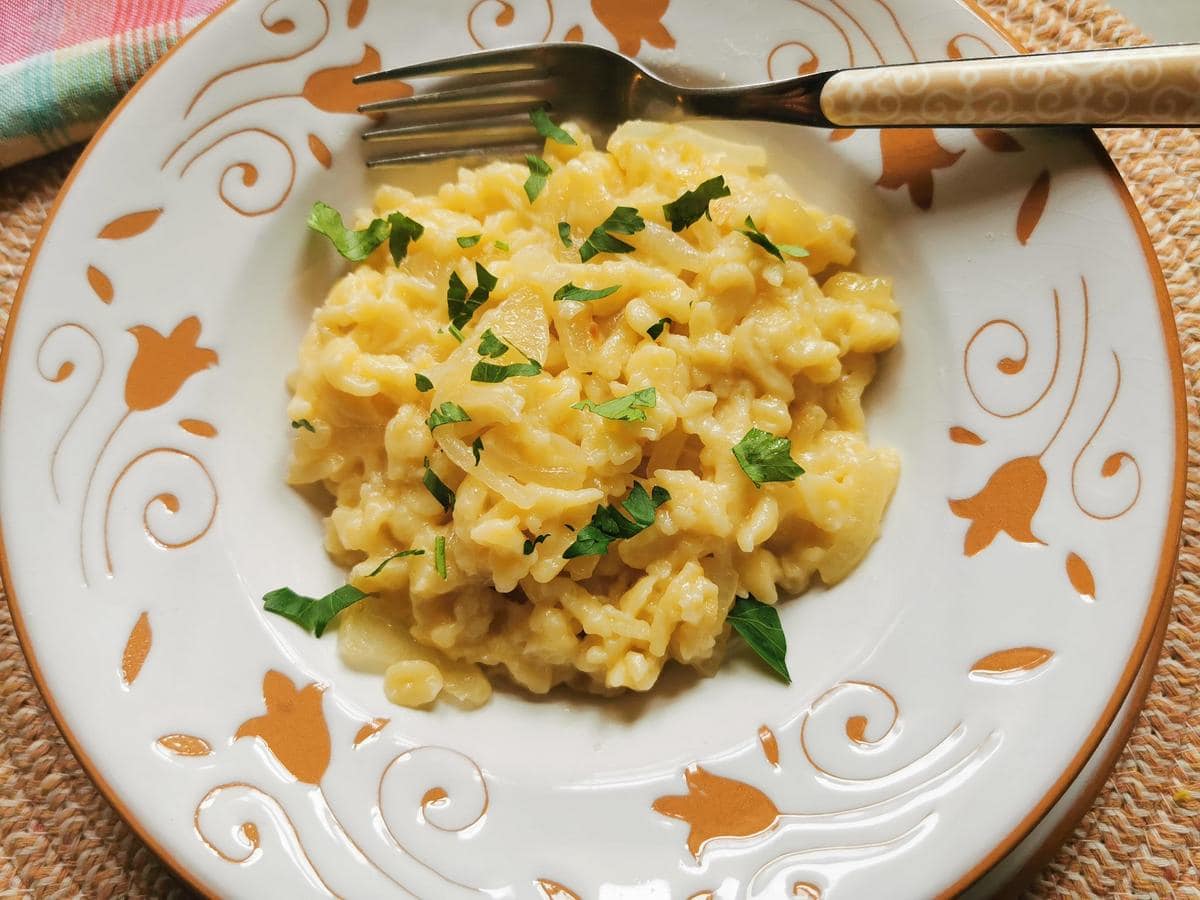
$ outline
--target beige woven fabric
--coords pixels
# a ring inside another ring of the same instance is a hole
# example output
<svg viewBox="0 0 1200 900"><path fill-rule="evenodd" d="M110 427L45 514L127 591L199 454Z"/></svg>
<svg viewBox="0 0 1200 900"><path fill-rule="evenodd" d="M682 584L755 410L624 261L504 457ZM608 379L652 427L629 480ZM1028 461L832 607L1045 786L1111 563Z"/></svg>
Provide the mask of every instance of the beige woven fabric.
<svg viewBox="0 0 1200 900"><path fill-rule="evenodd" d="M1130 185L1153 238L1169 284L1183 345L1189 387L1190 461L1184 546L1180 558L1180 580L1161 660L1145 707L1112 776L1075 832L1033 884L1033 897L1200 897L1200 432L1198 428L1197 389L1200 367L1200 138L1186 130L1108 132L1102 137ZM73 897L185 897L188 892L130 831L82 772L47 713L19 649L6 603L0 603L0 896ZM1026 47L1070 49L1145 42L1145 36L1117 14L1092 0L980 0ZM0 173L0 331L4 327L17 279L54 196L78 151L68 151ZM1190 788L1195 800L1178 794Z"/></svg>

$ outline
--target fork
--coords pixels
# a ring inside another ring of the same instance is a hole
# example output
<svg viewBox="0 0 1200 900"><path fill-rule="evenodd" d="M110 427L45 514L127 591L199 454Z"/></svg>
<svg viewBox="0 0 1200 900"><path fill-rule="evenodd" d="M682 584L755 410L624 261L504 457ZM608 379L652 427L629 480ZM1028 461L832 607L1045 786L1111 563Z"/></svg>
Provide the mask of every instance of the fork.
<svg viewBox="0 0 1200 900"><path fill-rule="evenodd" d="M832 70L773 82L733 87L690 88L662 80L631 58L597 46L579 43L549 43L478 52L360 75L355 84L422 78L440 79L434 90L363 104L358 111L377 117L390 113L392 120L364 132L365 141L390 143L391 153L368 160L369 167L469 156L507 155L540 150L542 143L527 114L534 108L550 109L560 118L576 120L596 141L604 141L616 126L631 117L670 122L691 117L765 120L828 128L1038 126L1180 126L1200 124L1200 43L955 60Z"/></svg>

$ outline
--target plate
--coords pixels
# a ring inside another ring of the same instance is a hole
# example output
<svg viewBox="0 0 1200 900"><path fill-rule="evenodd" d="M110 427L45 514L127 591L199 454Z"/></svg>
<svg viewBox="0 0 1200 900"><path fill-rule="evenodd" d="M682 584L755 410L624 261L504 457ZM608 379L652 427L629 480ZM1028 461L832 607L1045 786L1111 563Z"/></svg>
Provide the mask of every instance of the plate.
<svg viewBox="0 0 1200 900"><path fill-rule="evenodd" d="M849 65L1003 53L1005 37L952 0L736 0L718 5L682 0L485 0L428 4L348 0L237 0L192 34L130 94L71 174L25 274L5 340L0 418L0 502L6 582L24 646L50 707L90 774L149 843L196 888L215 896L638 897L929 896L967 888L1026 836L1075 779L1124 704L1165 606L1182 513L1184 398L1174 326L1158 266L1129 196L1090 132L821 131L748 123L706 123L712 132L759 144L806 198L856 220L862 269L894 275L905 335L874 386L868 417L873 441L900 449L904 470L879 542L849 580L781 607L790 642L791 687L763 677L751 659L735 655L713 679L668 678L652 694L603 701L561 692L540 700L502 689L482 711L397 709L384 700L379 679L340 666L333 636L319 641L261 610L261 594L283 583L336 586L343 576L324 556L318 514L282 481L289 440L284 382L309 315L341 267L302 224L316 198L350 208L369 197L355 106L395 87L350 87L351 74L501 44L567 38L614 46L679 80L737 83ZM391 178L427 190L452 171L396 171Z"/></svg>

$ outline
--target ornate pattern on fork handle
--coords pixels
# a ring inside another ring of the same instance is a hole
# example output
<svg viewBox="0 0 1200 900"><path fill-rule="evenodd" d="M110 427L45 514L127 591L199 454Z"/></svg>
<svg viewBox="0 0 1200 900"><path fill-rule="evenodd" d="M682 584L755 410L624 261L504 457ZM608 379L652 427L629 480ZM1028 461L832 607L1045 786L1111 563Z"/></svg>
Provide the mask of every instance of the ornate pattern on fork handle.
<svg viewBox="0 0 1200 900"><path fill-rule="evenodd" d="M1200 44L1096 51L1028 57L1005 57L911 64L899 67L851 69L836 73L823 88L820 100L822 112L836 125L848 127L900 126L1052 124L1118 125L1168 125L1200 122Z"/></svg>

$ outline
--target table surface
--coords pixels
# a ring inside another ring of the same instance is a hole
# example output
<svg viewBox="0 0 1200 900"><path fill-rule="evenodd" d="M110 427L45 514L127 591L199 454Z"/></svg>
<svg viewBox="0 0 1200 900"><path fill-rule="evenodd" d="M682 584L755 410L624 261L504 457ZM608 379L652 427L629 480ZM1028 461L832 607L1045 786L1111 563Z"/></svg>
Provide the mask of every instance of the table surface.
<svg viewBox="0 0 1200 900"><path fill-rule="evenodd" d="M1192 41L1200 41L1200 0L1110 0L1110 5L1121 12L1143 31L1159 43L1170 43Z"/></svg>

